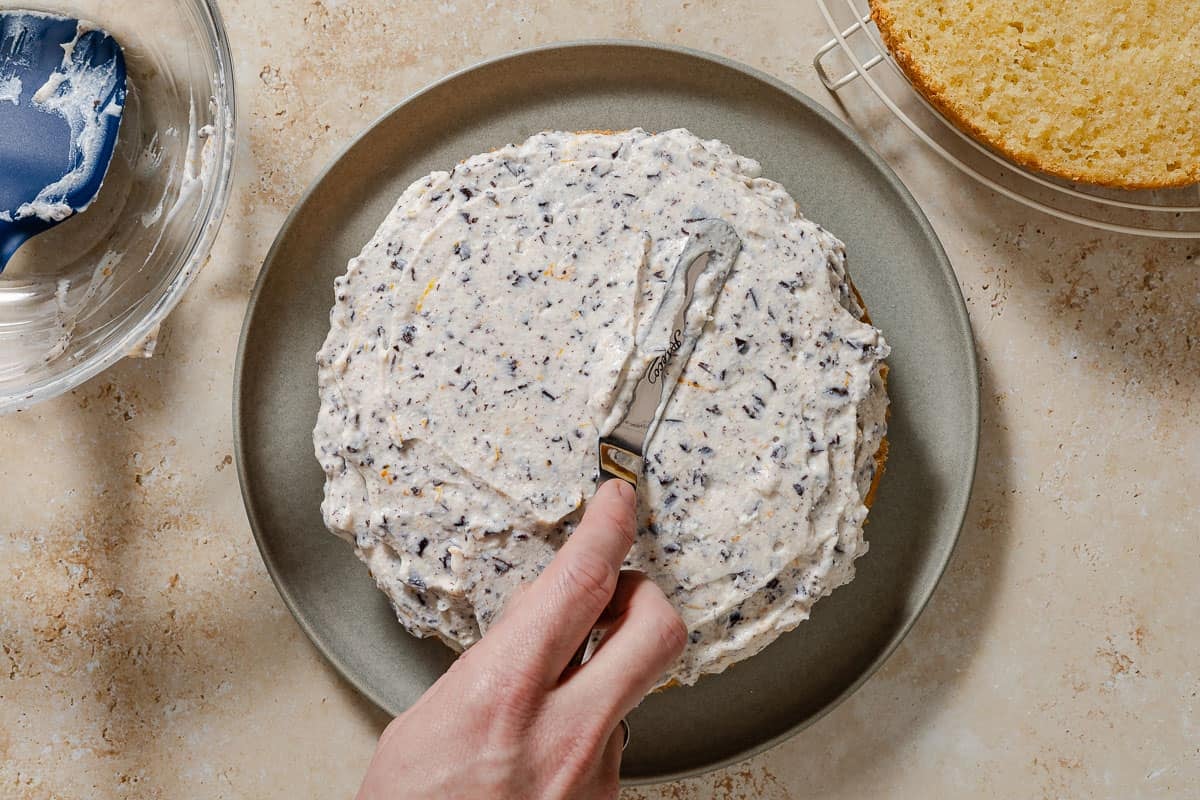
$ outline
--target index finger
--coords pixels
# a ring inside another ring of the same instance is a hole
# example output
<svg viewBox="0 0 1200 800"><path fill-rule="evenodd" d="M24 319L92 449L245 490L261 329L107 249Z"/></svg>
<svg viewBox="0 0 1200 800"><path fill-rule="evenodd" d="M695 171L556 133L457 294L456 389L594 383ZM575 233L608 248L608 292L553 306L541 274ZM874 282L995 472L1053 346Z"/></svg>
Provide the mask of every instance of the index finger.
<svg viewBox="0 0 1200 800"><path fill-rule="evenodd" d="M520 604L496 624L481 643L504 652L503 658L530 671L549 687L556 683L582 641L587 636L613 596L623 561L633 542L636 529L636 496L632 487L619 479L604 483L587 506L583 519L549 565L522 596Z"/></svg>

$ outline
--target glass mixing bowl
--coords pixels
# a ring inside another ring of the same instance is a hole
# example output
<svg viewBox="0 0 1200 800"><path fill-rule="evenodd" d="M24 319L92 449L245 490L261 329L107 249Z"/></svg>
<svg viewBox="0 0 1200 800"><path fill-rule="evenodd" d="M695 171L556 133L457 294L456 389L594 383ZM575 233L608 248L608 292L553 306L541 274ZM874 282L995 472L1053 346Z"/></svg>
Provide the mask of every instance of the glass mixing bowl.
<svg viewBox="0 0 1200 800"><path fill-rule="evenodd" d="M216 0L0 0L0 10L33 10L84 19L112 33L125 49L129 89L116 152L100 193L90 209L26 243L0 276L0 413L17 410L68 391L128 355L150 352L160 323L175 306L205 260L225 211L230 189L235 135L235 97L231 55Z"/></svg>

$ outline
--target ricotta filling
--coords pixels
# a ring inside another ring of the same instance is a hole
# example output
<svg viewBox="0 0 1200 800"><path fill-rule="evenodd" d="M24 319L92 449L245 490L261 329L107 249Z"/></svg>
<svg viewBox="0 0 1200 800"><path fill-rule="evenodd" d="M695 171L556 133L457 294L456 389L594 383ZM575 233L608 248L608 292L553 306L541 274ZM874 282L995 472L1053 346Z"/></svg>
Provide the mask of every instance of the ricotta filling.
<svg viewBox="0 0 1200 800"><path fill-rule="evenodd" d="M318 356L321 407L313 443L327 477L322 511L328 528L351 542L409 631L463 649L479 639L516 585L537 576L575 526L597 480L597 439L620 421L618 407L647 356L637 345L695 222L713 216L731 223L744 247L719 295L709 314L687 321L697 343L646 447L646 469L638 494L639 533L625 567L644 571L661 587L689 625L690 644L663 680L688 684L750 656L807 618L815 601L853 578L855 558L867 551L862 532L888 405L880 367L890 351L881 333L866 321L849 284L842 242L803 217L783 186L761 178L758 163L681 129L655 134L638 129L615 134L546 132L420 179L408 188L363 251L337 280L328 337Z"/></svg>

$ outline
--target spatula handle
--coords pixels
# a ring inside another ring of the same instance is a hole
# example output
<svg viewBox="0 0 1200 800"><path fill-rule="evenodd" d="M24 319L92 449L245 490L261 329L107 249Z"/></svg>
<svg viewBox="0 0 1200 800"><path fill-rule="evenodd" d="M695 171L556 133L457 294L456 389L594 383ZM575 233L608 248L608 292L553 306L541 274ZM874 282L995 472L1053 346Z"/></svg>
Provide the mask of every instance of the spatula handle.
<svg viewBox="0 0 1200 800"><path fill-rule="evenodd" d="M30 238L30 234L15 223L0 221L0 273L2 273L17 250L22 245Z"/></svg>

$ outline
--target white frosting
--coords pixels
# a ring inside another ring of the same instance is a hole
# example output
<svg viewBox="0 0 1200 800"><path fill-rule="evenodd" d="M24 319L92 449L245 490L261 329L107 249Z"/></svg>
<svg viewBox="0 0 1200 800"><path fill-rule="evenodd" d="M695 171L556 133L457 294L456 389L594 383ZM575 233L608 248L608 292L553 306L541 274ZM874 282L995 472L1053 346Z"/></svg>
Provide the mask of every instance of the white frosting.
<svg viewBox="0 0 1200 800"><path fill-rule="evenodd" d="M71 280L63 278L56 281L55 304L56 308L54 330L57 335L49 349L43 356L43 360L48 363L61 356L70 344L79 319L84 311L91 308L96 297L102 293L110 283L114 272L124 257L122 253L110 251L106 252L92 273L82 297L73 305L69 299Z"/></svg>
<svg viewBox="0 0 1200 800"><path fill-rule="evenodd" d="M17 220L34 217L47 221L62 221L78 210L84 210L90 203L75 209L65 202L68 195L82 187L97 171L107 137L106 130L110 118L119 116L123 109L114 96L103 106L97 107L97 101L112 96L117 77L117 66L115 60L98 67L88 65L86 57L77 64L74 59L75 50L82 36L96 27L81 20L77 27L75 38L63 46L64 52L62 65L32 97L33 106L43 111L61 116L69 125L71 148L76 160L74 168L58 180L41 189L33 200L18 207L15 214Z"/></svg>
<svg viewBox="0 0 1200 800"><path fill-rule="evenodd" d="M806 618L816 600L853 578L853 560L867 549L861 533L888 405L879 369L889 350L879 331L864 322L846 279L842 243L802 216L781 185L759 178L759 164L681 129L654 135L634 130L617 134L543 133L414 182L337 285L330 333L318 357L321 407L313 442L327 477L323 514L330 529L351 541L409 630L463 648L478 639L515 585L541 572L595 490L598 436L646 356L635 344L696 219L716 217L733 224L745 245L708 318L688 321L701 334L646 451L646 470L639 493L639 534L626 564L651 576L677 607L692 633L689 647L664 679L688 683L752 655Z"/></svg>
<svg viewBox="0 0 1200 800"><path fill-rule="evenodd" d="M21 80L18 76L13 75L11 76L0 76L0 103L10 102L14 105L18 105L23 91L23 84Z"/></svg>

